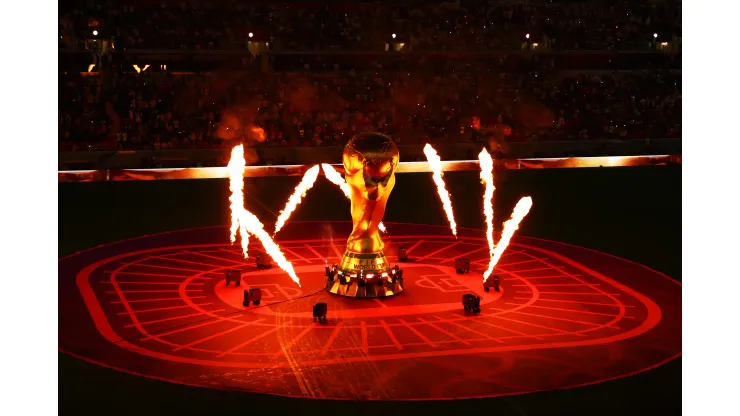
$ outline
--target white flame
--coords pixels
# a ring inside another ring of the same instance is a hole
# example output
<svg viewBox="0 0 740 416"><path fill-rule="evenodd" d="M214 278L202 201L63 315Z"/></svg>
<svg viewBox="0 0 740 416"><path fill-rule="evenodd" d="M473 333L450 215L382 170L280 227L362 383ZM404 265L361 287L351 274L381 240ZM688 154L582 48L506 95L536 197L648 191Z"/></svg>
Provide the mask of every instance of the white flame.
<svg viewBox="0 0 740 416"><path fill-rule="evenodd" d="M230 240L234 244L237 231L239 231L244 256L247 258L248 239L250 234L255 235L260 241L268 254L276 261L277 265L289 275L294 282L300 286L300 282L291 264L285 257L278 246L264 229L263 225L256 216L244 208L243 175L246 163L242 144L232 150L231 158L227 167L228 168L231 194L230 199L231 217Z"/></svg>
<svg viewBox="0 0 740 416"><path fill-rule="evenodd" d="M487 269L484 273L483 278L484 283L492 273L503 253L508 246L513 235L518 228L520 223L530 210L532 206L532 198L527 196L520 199L513 211L511 218L503 224L503 229L501 237L495 248Z"/></svg>
<svg viewBox="0 0 740 416"><path fill-rule="evenodd" d="M433 173L433 179L437 187L440 198L443 204L443 207L448 219L453 235L457 236L456 224L451 201L449 193L446 189L445 183L442 177L441 160L436 151L429 143L423 149Z"/></svg>
<svg viewBox="0 0 740 416"><path fill-rule="evenodd" d="M489 249L489 256L493 256L494 247L495 247L493 234L495 233L493 227L494 221L493 198L495 188L493 178L493 160L490 154L484 148L479 155L479 161L481 169L480 177L485 186L484 196L483 199L484 213L486 220L486 233Z"/></svg>
<svg viewBox="0 0 740 416"><path fill-rule="evenodd" d="M281 212L276 221L275 230L273 235L280 231L286 222L290 217L305 196L307 191L312 188L318 176L319 170L320 170L319 165L315 165L308 170L304 175L301 181L296 188L294 192L290 197L285 207Z"/></svg>

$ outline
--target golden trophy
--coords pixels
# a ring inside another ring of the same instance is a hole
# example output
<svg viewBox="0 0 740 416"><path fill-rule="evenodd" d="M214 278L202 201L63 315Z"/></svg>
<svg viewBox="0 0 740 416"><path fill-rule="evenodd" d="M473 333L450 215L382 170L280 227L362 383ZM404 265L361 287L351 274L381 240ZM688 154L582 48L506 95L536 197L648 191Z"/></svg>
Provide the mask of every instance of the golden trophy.
<svg viewBox="0 0 740 416"><path fill-rule="evenodd" d="M390 137L379 133L360 133L349 140L343 151L343 163L345 170L345 179L350 188L351 210L353 229L348 239L345 252L339 264L327 269L327 289L334 294L351 297L379 297L392 296L403 291L402 271L397 266L391 267L384 253L384 244L379 230L388 198L395 184L395 174L399 161L399 150Z"/></svg>

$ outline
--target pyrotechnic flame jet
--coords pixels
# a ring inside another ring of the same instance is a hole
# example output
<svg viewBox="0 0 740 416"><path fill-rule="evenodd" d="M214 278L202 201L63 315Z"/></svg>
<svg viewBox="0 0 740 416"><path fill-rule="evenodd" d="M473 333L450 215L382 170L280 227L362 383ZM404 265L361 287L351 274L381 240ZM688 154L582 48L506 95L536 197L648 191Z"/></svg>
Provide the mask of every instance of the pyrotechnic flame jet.
<svg viewBox="0 0 740 416"><path fill-rule="evenodd" d="M492 258L495 247L493 233L494 235L494 222L493 197L495 189L493 178L493 159L486 149L484 148L478 156L481 169L480 176L482 182L485 186L483 201L484 211L487 226L486 233L489 249L489 255Z"/></svg>
<svg viewBox="0 0 740 416"><path fill-rule="evenodd" d="M254 235L259 239L268 255L272 257L280 268L286 272L296 284L300 285L300 281L295 272L292 265L285 257L278 246L264 229L264 226L256 216L244 208L243 193L243 174L246 163L242 144L232 150L231 158L227 167L229 174L231 195L230 199L231 217L231 242L235 243L236 231L239 230L244 257L248 259L247 247L249 235Z"/></svg>
<svg viewBox="0 0 740 416"><path fill-rule="evenodd" d="M243 149L240 145L232 150L231 158L227 166L229 174L229 179L231 195L229 199L230 203L231 218L230 239L232 245L236 240L237 231L239 231L242 250L245 259L248 258L248 250L249 234L246 229L246 225L240 223L239 217L244 205L244 197L243 190L244 184L243 173L246 162L244 158Z"/></svg>
<svg viewBox="0 0 740 416"><path fill-rule="evenodd" d="M438 193L443 204L443 207L449 222L453 235L457 238L457 227L454 216L450 195L447 190L443 178L443 174L441 166L441 159L434 148L430 144L426 144L423 150L426 156L433 174L433 179L437 187Z"/></svg>
<svg viewBox="0 0 740 416"><path fill-rule="evenodd" d="M331 182L340 187L341 190L347 198L350 198L350 188L349 186L339 172L332 166L328 164L321 164L322 169L327 179Z"/></svg>
<svg viewBox="0 0 740 416"><path fill-rule="evenodd" d="M287 221L305 196L308 190L312 188L318 176L320 169L319 165L315 165L308 170L304 175L301 181L296 188L294 192L290 197L285 207L281 212L277 219L273 235L277 234Z"/></svg>
<svg viewBox="0 0 740 416"><path fill-rule="evenodd" d="M350 197L350 188L349 186L339 172L332 166L328 164L322 164L321 166L324 173L327 179L334 184L340 187L345 196L349 199ZM381 221L378 225L378 229L382 232L386 233L386 227Z"/></svg>
<svg viewBox="0 0 740 416"><path fill-rule="evenodd" d="M513 211L511 218L503 224L503 229L501 237L494 249L489 264L488 268L484 273L483 278L484 284L488 278L489 278L502 255L508 246L513 235L518 228L520 223L530 210L532 206L532 198L528 196L520 199Z"/></svg>

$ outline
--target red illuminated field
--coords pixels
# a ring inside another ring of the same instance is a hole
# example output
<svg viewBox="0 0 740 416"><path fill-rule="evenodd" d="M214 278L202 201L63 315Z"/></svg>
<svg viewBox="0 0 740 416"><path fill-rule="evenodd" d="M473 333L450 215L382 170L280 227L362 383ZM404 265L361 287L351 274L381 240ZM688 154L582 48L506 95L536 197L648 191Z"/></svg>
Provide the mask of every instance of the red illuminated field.
<svg viewBox="0 0 740 416"><path fill-rule="evenodd" d="M411 261L404 266L405 292L384 300L335 297L322 291L324 261L335 262L341 254L350 223L291 222L276 240L295 268L304 287L298 288L280 268L257 271L252 260L244 260L238 247L229 246L227 228L195 229L138 238L96 248L59 260L60 349L93 362L135 374L192 385L245 390L300 397L351 399L441 399L506 395L589 384L640 372L677 357L681 352L681 286L668 277L640 265L602 253L551 241L516 237L496 269L502 277L502 293L483 292L481 274L487 263L487 245L482 231L461 229L457 241L445 227L389 223L386 254L394 262L398 247L406 247ZM463 314L461 296L472 291L482 296L482 314ZM261 306L241 307L244 288L260 287L264 293ZM329 303L328 324L313 323L310 307L320 300ZM464 255L474 261L471 275L457 275L452 267L454 258ZM228 268L244 269L241 287L224 286L223 273ZM250 254L259 254L259 242L250 242Z"/></svg>

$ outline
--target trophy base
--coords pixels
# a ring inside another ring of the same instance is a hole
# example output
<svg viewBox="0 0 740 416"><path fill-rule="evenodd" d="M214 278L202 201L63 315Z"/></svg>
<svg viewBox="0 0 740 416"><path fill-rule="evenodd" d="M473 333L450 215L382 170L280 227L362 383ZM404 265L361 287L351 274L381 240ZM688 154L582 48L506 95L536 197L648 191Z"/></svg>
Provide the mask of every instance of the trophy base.
<svg viewBox="0 0 740 416"><path fill-rule="evenodd" d="M393 296L403 291L403 282L402 271L397 267L391 267L383 252L369 254L346 251L335 272L327 273L326 290L331 293L340 296L360 298L376 298Z"/></svg>

